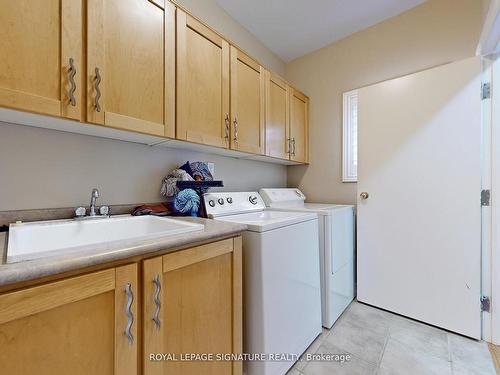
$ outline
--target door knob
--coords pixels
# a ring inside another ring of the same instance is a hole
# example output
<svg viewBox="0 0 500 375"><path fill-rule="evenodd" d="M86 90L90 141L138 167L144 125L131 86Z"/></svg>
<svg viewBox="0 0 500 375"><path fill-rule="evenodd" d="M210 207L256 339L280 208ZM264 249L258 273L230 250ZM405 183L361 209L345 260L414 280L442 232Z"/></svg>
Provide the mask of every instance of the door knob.
<svg viewBox="0 0 500 375"><path fill-rule="evenodd" d="M368 192L364 192L360 193L360 195L361 199L365 199L365 200L369 198L369 196Z"/></svg>

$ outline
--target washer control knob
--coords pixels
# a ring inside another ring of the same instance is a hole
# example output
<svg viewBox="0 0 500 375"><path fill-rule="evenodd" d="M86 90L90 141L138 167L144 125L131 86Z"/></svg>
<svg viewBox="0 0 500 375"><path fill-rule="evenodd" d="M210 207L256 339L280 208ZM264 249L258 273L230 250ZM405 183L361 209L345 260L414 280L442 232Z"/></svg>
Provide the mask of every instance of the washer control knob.
<svg viewBox="0 0 500 375"><path fill-rule="evenodd" d="M254 205L258 204L257 203L257 197L255 196L250 196L249 198L249 202Z"/></svg>
<svg viewBox="0 0 500 375"><path fill-rule="evenodd" d="M219 204L222 205L224 204L224 199L223 198L219 198L218 201Z"/></svg>
<svg viewBox="0 0 500 375"><path fill-rule="evenodd" d="M233 202L233 201L232 197L227 197L227 199L226 199L229 204L232 204Z"/></svg>
<svg viewBox="0 0 500 375"><path fill-rule="evenodd" d="M215 201L213 200L211 200L208 202L211 207L214 207L215 205Z"/></svg>

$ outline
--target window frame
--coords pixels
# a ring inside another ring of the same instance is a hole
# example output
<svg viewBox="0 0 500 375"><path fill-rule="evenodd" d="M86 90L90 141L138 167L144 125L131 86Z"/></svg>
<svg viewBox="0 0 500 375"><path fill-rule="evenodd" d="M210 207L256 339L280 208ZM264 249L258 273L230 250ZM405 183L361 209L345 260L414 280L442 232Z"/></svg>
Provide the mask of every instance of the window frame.
<svg viewBox="0 0 500 375"><path fill-rule="evenodd" d="M351 115L352 102L355 100L358 106L358 89L342 93L343 108L342 129L343 134L342 157L342 182L357 182L358 178L357 173L357 165L354 169L353 158L352 122ZM357 127L356 137L359 129Z"/></svg>

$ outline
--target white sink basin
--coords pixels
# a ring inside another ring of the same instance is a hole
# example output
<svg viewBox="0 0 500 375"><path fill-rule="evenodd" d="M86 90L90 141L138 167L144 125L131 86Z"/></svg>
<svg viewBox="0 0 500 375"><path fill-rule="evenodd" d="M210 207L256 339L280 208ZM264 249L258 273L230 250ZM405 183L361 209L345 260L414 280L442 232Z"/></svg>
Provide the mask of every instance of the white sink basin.
<svg viewBox="0 0 500 375"><path fill-rule="evenodd" d="M83 220L60 220L10 224L7 253L7 262L13 262L44 257L65 250L84 246L101 244L125 240L147 240L161 237L202 230L204 226L200 224L181 221L163 217L147 216L136 216L124 215L105 219Z"/></svg>

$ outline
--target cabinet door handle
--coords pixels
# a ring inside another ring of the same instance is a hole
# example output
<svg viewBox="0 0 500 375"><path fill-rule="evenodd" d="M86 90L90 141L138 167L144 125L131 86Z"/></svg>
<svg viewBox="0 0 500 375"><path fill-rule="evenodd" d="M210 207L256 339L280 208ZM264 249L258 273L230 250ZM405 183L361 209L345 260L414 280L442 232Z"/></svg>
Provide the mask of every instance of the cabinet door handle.
<svg viewBox="0 0 500 375"><path fill-rule="evenodd" d="M295 142L295 138L293 136L292 141L292 155L295 156L296 146Z"/></svg>
<svg viewBox="0 0 500 375"><path fill-rule="evenodd" d="M155 310L154 315L152 320L153 320L155 324L157 329L159 330L161 326L160 314L161 306L161 301L160 297L161 293L161 287L160 276L158 275L157 274L153 280L153 282L155 286L154 301L155 305Z"/></svg>
<svg viewBox="0 0 500 375"><path fill-rule="evenodd" d="M69 96L69 101L71 106L76 106L76 100L74 94L76 90L76 84L74 79L77 72L76 68L74 65L74 60L73 58L69 58L69 70L68 68L69 76L69 81L71 86L68 94Z"/></svg>
<svg viewBox="0 0 500 375"><path fill-rule="evenodd" d="M225 124L225 139L228 140L229 140L230 123L229 114L226 113L225 116L225 120L224 118Z"/></svg>
<svg viewBox="0 0 500 375"><path fill-rule="evenodd" d="M134 321L134 316L131 309L134 299L133 293L132 291L132 287L130 283L128 283L125 287L125 292L127 296L127 302L125 307L125 311L128 318L127 324L124 332L128 340L129 345L132 345L134 340L133 333L132 335L131 329L133 325Z"/></svg>
<svg viewBox="0 0 500 375"><path fill-rule="evenodd" d="M238 122L237 117L236 115L233 122L234 128L234 136L233 141L236 143L238 143Z"/></svg>
<svg viewBox="0 0 500 375"><path fill-rule="evenodd" d="M101 107L99 101L99 100L101 96L100 85L101 81L101 77L100 73L99 68L96 67L95 70L95 88L96 92L95 99L95 109L97 112L101 112Z"/></svg>

